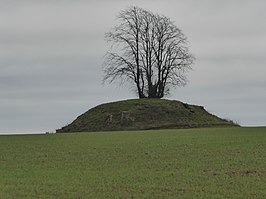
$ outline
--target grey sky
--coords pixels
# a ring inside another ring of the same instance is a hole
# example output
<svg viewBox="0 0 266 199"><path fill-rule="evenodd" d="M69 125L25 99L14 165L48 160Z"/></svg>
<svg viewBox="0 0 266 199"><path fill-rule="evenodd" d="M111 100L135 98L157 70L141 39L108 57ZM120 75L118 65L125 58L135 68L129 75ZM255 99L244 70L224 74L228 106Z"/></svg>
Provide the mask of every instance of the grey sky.
<svg viewBox="0 0 266 199"><path fill-rule="evenodd" d="M37 132L54 130L70 122L83 112L100 103L136 97L133 91L126 86L112 85L101 86L102 73L101 66L107 46L104 40L104 33L110 30L115 24L115 18L119 11L131 5L136 5L170 17L183 31L188 38L191 51L197 59L194 65L194 69L189 75L190 82L186 87L173 90L170 99L176 99L189 103L203 105L210 112L224 118L229 118L237 121L244 125L266 125L266 21L266 0L221 0L217 1L209 0L168 0L164 1L154 0L137 1L123 0L103 1L95 0L80 0L76 1L64 0L58 1L26 0L22 1L18 0L0 1L0 133L24 132Z"/></svg>

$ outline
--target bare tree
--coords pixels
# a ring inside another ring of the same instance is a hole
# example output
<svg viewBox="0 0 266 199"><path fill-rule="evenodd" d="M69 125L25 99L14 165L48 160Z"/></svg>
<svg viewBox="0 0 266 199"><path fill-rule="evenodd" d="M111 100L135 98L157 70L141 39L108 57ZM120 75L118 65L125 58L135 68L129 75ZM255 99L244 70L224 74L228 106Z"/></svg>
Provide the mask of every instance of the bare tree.
<svg viewBox="0 0 266 199"><path fill-rule="evenodd" d="M190 70L194 60L194 57L189 53L187 45L187 40L182 32L169 18L162 15L155 14L149 11L136 7L131 7L128 9L124 10L119 13L118 18L120 24L114 28L111 32L106 33L105 39L112 44L105 57L104 68L104 81L112 82L117 79L122 80L130 80L135 84L139 98L162 98L169 92L170 87L183 86L188 82L185 75L188 70Z"/></svg>

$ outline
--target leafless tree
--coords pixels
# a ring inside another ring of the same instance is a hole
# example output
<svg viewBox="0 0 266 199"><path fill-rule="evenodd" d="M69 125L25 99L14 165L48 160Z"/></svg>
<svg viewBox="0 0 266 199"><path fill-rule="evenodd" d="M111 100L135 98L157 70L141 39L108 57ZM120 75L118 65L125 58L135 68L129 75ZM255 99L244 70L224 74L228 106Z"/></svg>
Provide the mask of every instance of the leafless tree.
<svg viewBox="0 0 266 199"><path fill-rule="evenodd" d="M120 24L106 34L105 38L112 46L105 56L104 69L105 76L103 80L111 82L118 79L121 80L130 80L135 84L139 98L161 98L168 94L170 87L183 86L187 83L186 72L191 69L194 59L194 57L189 53L187 45L187 39L180 29L167 17L162 15L156 14L138 7L131 7L120 12L117 18L119 20Z"/></svg>

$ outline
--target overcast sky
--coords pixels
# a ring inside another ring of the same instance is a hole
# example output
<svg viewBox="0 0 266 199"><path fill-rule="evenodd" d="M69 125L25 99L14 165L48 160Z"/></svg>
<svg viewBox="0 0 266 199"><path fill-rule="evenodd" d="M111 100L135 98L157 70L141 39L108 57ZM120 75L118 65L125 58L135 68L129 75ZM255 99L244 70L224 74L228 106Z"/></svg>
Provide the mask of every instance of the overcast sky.
<svg viewBox="0 0 266 199"><path fill-rule="evenodd" d="M203 106L210 112L221 117L234 120L245 126L266 125L266 0L167 0L163 1L159 0L132 1L128 0L44 0L0 0L0 133L28 133L52 131L73 121L77 116L96 105L106 102L132 98L136 98L135 93L125 85L121 87L117 84L103 86L101 82L103 75L101 66L108 47L104 40L104 33L110 30L116 23L115 18L119 11L133 5L141 7L170 17L188 38L190 50L196 58L194 69L188 74L189 84L185 87L173 90L168 98Z"/></svg>

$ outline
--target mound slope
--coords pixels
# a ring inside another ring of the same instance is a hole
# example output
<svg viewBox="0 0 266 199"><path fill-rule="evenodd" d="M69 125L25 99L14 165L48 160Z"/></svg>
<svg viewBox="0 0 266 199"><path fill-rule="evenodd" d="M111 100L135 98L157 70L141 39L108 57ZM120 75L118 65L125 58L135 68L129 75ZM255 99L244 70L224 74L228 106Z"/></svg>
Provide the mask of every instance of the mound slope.
<svg viewBox="0 0 266 199"><path fill-rule="evenodd" d="M207 112L203 106L191 105L174 100L158 99L133 99L131 100L127 100L103 104L95 107L86 112L78 117L70 124L57 130L58 133L65 132L84 132L101 131L136 130L156 129L179 128L211 127L212 126L235 126L235 124L229 121L220 118Z"/></svg>
<svg viewBox="0 0 266 199"><path fill-rule="evenodd" d="M103 131L135 130L157 129L178 128L193 128L200 127L223 126L235 126L235 124L229 121L220 118L207 112L202 106L190 105L175 100L157 99L135 99L131 100L126 100L104 104L94 107L78 117L70 124L57 130L58 133L67 132L80 132Z"/></svg>

